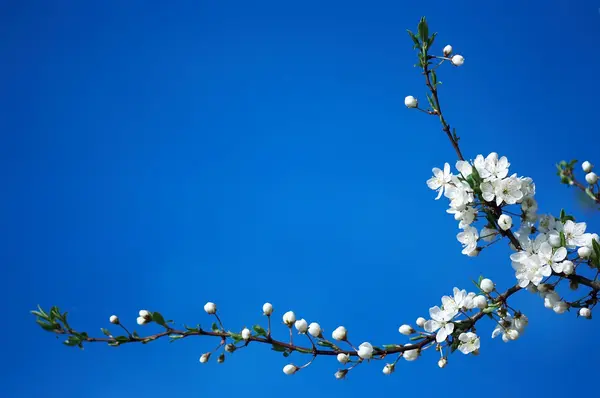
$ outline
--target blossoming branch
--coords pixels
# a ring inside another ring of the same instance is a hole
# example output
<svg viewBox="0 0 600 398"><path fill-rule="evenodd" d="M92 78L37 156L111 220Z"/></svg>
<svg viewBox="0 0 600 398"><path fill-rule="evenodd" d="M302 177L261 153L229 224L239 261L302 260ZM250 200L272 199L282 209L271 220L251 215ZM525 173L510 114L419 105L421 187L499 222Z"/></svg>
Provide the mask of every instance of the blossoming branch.
<svg viewBox="0 0 600 398"><path fill-rule="evenodd" d="M194 336L205 336L217 339L218 346L200 355L199 363L207 363L214 354L219 364L235 352L252 344L264 344L285 357L302 353L307 359L300 364L301 356L283 367L283 373L291 375L308 367L318 356L334 356L341 367L333 374L340 379L357 366L376 360L384 360L383 374L393 374L400 359L415 361L428 349L439 352L438 367L445 367L451 354L458 351L466 355L478 355L481 348L481 338L477 333L477 322L487 318L496 325L491 337L500 337L505 342L516 340L525 332L529 318L509 304L509 299L518 292L526 290L539 296L545 306L559 315L576 308L578 316L589 319L598 301L600 265L600 237L587 231L587 225L562 211L558 215L538 214L538 204L535 198L535 185L532 179L509 173L510 161L494 152L484 156L480 154L469 160L464 158L459 146L459 137L442 112L438 89L440 83L435 71L445 63L457 68L466 62L462 55L454 54L451 45L444 46L441 56L430 53L437 34L430 34L424 17L419 23L417 33L408 31L418 55L418 65L422 71L427 89L427 107L421 107L417 98L409 95L405 99L406 107L437 117L458 158L453 173L449 162L441 168L435 168L426 186L437 192L436 200L445 197L450 205L446 211L458 221L459 232L456 237L465 256L475 257L491 246L507 240L513 252L509 257L517 283L501 292L492 280L481 277L476 281L474 292L454 287L452 294L442 296L439 304L429 308L428 318L420 317L412 324L402 324L398 330L404 340L390 344L375 345L369 340L356 345L354 335L343 326L338 326L328 335L319 323L300 318L291 310L282 314L280 326L287 330L282 337L275 337L273 304L265 303L261 311L266 321L249 329L226 328L215 303L205 303L204 312L215 321L206 329L199 325L177 328L159 312L140 310L136 325L144 329L153 323L160 328L159 332L142 336L135 330L131 332L116 315L109 316L109 322L118 329L118 334L101 327L104 337L92 337L71 327L65 313L55 306L47 312L40 308L32 312L43 329L58 335L66 335L65 345L83 348L84 343L102 342L114 347L134 343L146 344L159 339L174 341ZM589 185L597 184L597 180L588 161L582 165ZM569 299L562 292L567 282L570 290L586 292L575 299ZM562 178L575 182L570 164L570 169L563 168Z"/></svg>

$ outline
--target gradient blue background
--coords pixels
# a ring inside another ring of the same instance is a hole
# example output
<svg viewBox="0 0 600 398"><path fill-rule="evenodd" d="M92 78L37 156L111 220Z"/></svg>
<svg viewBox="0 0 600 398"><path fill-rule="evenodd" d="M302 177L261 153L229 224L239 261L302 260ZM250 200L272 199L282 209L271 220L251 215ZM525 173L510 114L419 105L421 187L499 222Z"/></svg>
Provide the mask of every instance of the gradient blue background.
<svg viewBox="0 0 600 398"><path fill-rule="evenodd" d="M434 351L412 364L402 360L393 378L381 375L382 362L359 367L343 382L332 377L339 364L332 358L319 358L309 369L289 378L280 371L289 360L263 346L251 346L220 364L199 365L198 357L217 342L200 338L117 348L89 344L84 351L69 348L36 326L28 312L38 304L70 310L73 326L93 333L106 326L113 312L133 328L138 309L157 310L180 323L211 325L201 306L208 300L217 302L227 328L237 329L260 322L263 301L274 303L277 323L286 309L322 324L327 333L344 323L353 342L401 343L398 326L428 312L454 286L470 288L470 280L483 273L505 287L515 282L505 246L492 249L473 259L461 256L456 223L425 184L433 168L456 157L434 118L404 109L403 98L410 93L424 100L425 90L405 28L415 29L420 16L427 15L432 30L440 32L436 49L450 42L466 59L464 67L441 69L443 109L459 133L466 157L496 151L509 157L514 172L535 178L542 212L558 212L562 206L600 231L599 215L582 210L571 191L558 183L553 164L564 158L588 159L600 165L597 104L600 25L599 1L480 2L171 1L79 2L5 1L0 5L1 52L0 165L4 187L0 202L3 325L2 329L3 397L85 397L248 396L275 397L395 395L438 396L457 389L472 397L593 395L597 393L598 324L545 310L540 299L524 292L514 302L529 316L531 325L521 340L508 344L490 338L492 324L483 325L481 356L452 355L448 368L440 371Z"/></svg>

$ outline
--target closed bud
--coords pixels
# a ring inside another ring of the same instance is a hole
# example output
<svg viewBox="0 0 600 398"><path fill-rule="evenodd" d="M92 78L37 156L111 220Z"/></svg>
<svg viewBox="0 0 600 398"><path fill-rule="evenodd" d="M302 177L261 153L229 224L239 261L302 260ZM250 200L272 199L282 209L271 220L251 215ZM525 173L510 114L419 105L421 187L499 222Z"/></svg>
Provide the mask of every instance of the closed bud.
<svg viewBox="0 0 600 398"><path fill-rule="evenodd" d="M443 54L446 58L447 57L451 54L453 49L451 45L446 45L443 49Z"/></svg>
<svg viewBox="0 0 600 398"><path fill-rule="evenodd" d="M332 333L332 337L334 340L341 341L345 341L347 338L347 331L345 327L341 326L338 326Z"/></svg>
<svg viewBox="0 0 600 398"><path fill-rule="evenodd" d="M589 308L583 307L584 308L580 308L579 312L579 316L589 319L591 319L592 316L591 311Z"/></svg>
<svg viewBox="0 0 600 398"><path fill-rule="evenodd" d="M485 296L481 295L476 295L473 300L474 306L480 309L483 309L487 307L487 299Z"/></svg>
<svg viewBox="0 0 600 398"><path fill-rule="evenodd" d="M443 368L447 365L447 361L448 362L446 358L441 358L438 362L438 363L439 368Z"/></svg>
<svg viewBox="0 0 600 398"><path fill-rule="evenodd" d="M590 172L586 174L585 179L587 183L591 185L596 184L597 180L598 182L598 177L595 172Z"/></svg>
<svg viewBox="0 0 600 398"><path fill-rule="evenodd" d="M209 352L201 355L199 361L200 363L204 363L208 362L209 359L211 355L211 353Z"/></svg>
<svg viewBox="0 0 600 398"><path fill-rule="evenodd" d="M349 362L350 358L351 357L347 354L343 353L339 353L337 356L337 359L341 364L345 364Z"/></svg>
<svg viewBox="0 0 600 398"><path fill-rule="evenodd" d="M493 282L489 279L485 278L480 283L480 289L486 293L490 293L494 290L495 286Z"/></svg>
<svg viewBox="0 0 600 398"><path fill-rule="evenodd" d="M573 280L571 280L569 284L570 289L574 291L576 291L579 287L579 283L577 281Z"/></svg>
<svg viewBox="0 0 600 398"><path fill-rule="evenodd" d="M563 268L563 273L567 275L569 275L573 274L574 270L574 265L572 261L567 260L562 262Z"/></svg>
<svg viewBox="0 0 600 398"><path fill-rule="evenodd" d="M207 302L204 306L204 309L207 314L211 315L216 313L217 309L216 304L211 302Z"/></svg>
<svg viewBox="0 0 600 398"><path fill-rule="evenodd" d="M384 375L389 375L393 373L395 369L395 365L389 363L385 365L382 371Z"/></svg>
<svg viewBox="0 0 600 398"><path fill-rule="evenodd" d="M289 364L284 366L283 371L286 375L292 375L298 371L299 369L298 367L292 364Z"/></svg>
<svg viewBox="0 0 600 398"><path fill-rule="evenodd" d="M269 316L271 315L273 311L273 307L272 304L267 302L267 303L264 304L262 308L263 312L263 313L265 316Z"/></svg>
<svg viewBox="0 0 600 398"><path fill-rule="evenodd" d="M296 317L293 311L289 311L285 313L282 318L284 323L285 324L289 327L291 328L294 324L296 320Z"/></svg>
<svg viewBox="0 0 600 398"><path fill-rule="evenodd" d="M414 349L406 351L402 355L406 361L412 361L416 360L419 356L420 352L419 353L419 349ZM405 345L405 347L408 347L410 345Z"/></svg>
<svg viewBox="0 0 600 398"><path fill-rule="evenodd" d="M579 247L577 251L579 257L582 258L586 258L590 257L591 253L592 253L592 249L586 246L581 246L583 247Z"/></svg>
<svg viewBox="0 0 600 398"><path fill-rule="evenodd" d="M315 322L312 322L308 327L308 333L312 336L318 338L322 338L322 330L319 324Z"/></svg>
<svg viewBox="0 0 600 398"><path fill-rule="evenodd" d="M218 363L223 363L225 360L225 354L223 353L221 353L217 360Z"/></svg>
<svg viewBox="0 0 600 398"><path fill-rule="evenodd" d="M244 328L241 332L241 335L243 339L247 341L251 338L252 334L250 330L248 328Z"/></svg>
<svg viewBox="0 0 600 398"><path fill-rule="evenodd" d="M556 248L561 246L561 240L559 235L557 234L550 234L548 238L548 242L552 247Z"/></svg>
<svg viewBox="0 0 600 398"><path fill-rule="evenodd" d="M454 55L451 60L451 61L455 66L459 66L463 65L465 60L463 56L459 55Z"/></svg>
<svg viewBox="0 0 600 398"><path fill-rule="evenodd" d="M418 101L415 97L411 96L407 96L405 99L405 106L408 108L417 108L418 106Z"/></svg>
<svg viewBox="0 0 600 398"><path fill-rule="evenodd" d="M558 314L562 314L568 310L568 305L566 302L562 301L556 303L553 308L554 312Z"/></svg>
<svg viewBox="0 0 600 398"><path fill-rule="evenodd" d="M298 331L300 334L304 334L307 332L308 328L308 324L306 320L305 319L301 319L295 322L295 326Z"/></svg>
<svg viewBox="0 0 600 398"><path fill-rule="evenodd" d="M144 325L150 322L152 318L150 312L146 310L140 310L139 312L139 316L137 319L137 324L141 326L142 325Z"/></svg>
<svg viewBox="0 0 600 398"><path fill-rule="evenodd" d="M357 351L358 356L363 359L370 359L372 356L374 350L373 346L369 343L367 342L363 342L359 347Z"/></svg>
<svg viewBox="0 0 600 398"><path fill-rule="evenodd" d="M584 161L582 164L582 168L585 173L588 173L592 171L593 167L593 165L588 161Z"/></svg>
<svg viewBox="0 0 600 398"><path fill-rule="evenodd" d="M499 217L498 222L499 228L505 231L512 227L512 219L509 215L503 214Z"/></svg>
<svg viewBox="0 0 600 398"><path fill-rule="evenodd" d="M422 317L418 317L416 321L416 325L421 328L423 328L426 322L426 319Z"/></svg>
<svg viewBox="0 0 600 398"><path fill-rule="evenodd" d="M111 317L110 315L109 321L110 319L110 323L118 325L120 323L119 319L116 315L112 315Z"/></svg>
<svg viewBox="0 0 600 398"><path fill-rule="evenodd" d="M400 333L407 336L412 334L416 332L415 331L410 325L405 324L399 327L399 333Z"/></svg>
<svg viewBox="0 0 600 398"><path fill-rule="evenodd" d="M348 371L347 369L339 369L335 374L335 378L338 379L343 379L347 375Z"/></svg>
<svg viewBox="0 0 600 398"><path fill-rule="evenodd" d="M230 343L225 345L225 351L229 353L232 353L238 348L233 344Z"/></svg>
<svg viewBox="0 0 600 398"><path fill-rule="evenodd" d="M484 248L478 247L477 247L471 251L468 254L467 252L467 256L472 257L477 257L483 249Z"/></svg>

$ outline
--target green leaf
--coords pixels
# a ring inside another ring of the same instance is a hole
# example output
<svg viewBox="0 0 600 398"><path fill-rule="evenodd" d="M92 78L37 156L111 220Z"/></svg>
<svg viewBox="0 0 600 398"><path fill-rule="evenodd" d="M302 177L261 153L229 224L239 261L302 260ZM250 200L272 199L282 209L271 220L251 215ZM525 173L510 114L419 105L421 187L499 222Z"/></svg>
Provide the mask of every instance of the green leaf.
<svg viewBox="0 0 600 398"><path fill-rule="evenodd" d="M217 324L215 323L213 323L211 327L212 331L215 332L219 332L219 328Z"/></svg>
<svg viewBox="0 0 600 398"><path fill-rule="evenodd" d="M81 341L80 339L75 336L69 336L68 340L62 343L68 346L76 346L80 345Z"/></svg>
<svg viewBox="0 0 600 398"><path fill-rule="evenodd" d="M400 345L392 344L390 345L383 345L383 348L386 350L391 350L402 347Z"/></svg>
<svg viewBox="0 0 600 398"><path fill-rule="evenodd" d="M48 331L54 331L58 329L58 325L50 323L48 323L40 319L37 319L36 322L41 327L45 330Z"/></svg>
<svg viewBox="0 0 600 398"><path fill-rule="evenodd" d="M164 327L168 327L167 326L163 317L159 312L153 312L152 315L152 321Z"/></svg>
<svg viewBox="0 0 600 398"><path fill-rule="evenodd" d="M560 234L560 238L561 246L566 246L566 239L563 231L561 231Z"/></svg>
<svg viewBox="0 0 600 398"><path fill-rule="evenodd" d="M243 340L241 334L235 333L230 331L229 334L230 336L236 343Z"/></svg>
<svg viewBox="0 0 600 398"><path fill-rule="evenodd" d="M288 349L285 347L278 344L272 344L272 350L279 352L286 352Z"/></svg>
<svg viewBox="0 0 600 398"><path fill-rule="evenodd" d="M170 343L174 342L175 341L184 337L183 335L169 335Z"/></svg>
<svg viewBox="0 0 600 398"><path fill-rule="evenodd" d="M428 48L431 48L434 42L437 35L437 31L436 33L435 31L429 39L428 44Z"/></svg>
<svg viewBox="0 0 600 398"><path fill-rule="evenodd" d="M594 239L592 239L592 243L593 249L595 254L600 258L600 243L599 243Z"/></svg>
<svg viewBox="0 0 600 398"><path fill-rule="evenodd" d="M413 48L418 48L420 47L420 43L418 39L414 34L413 32L407 29L407 31L412 40L413 40L414 46Z"/></svg>
<svg viewBox="0 0 600 398"><path fill-rule="evenodd" d="M260 336L266 336L266 331L259 325L255 325L254 324L253 329L259 337Z"/></svg>
<svg viewBox="0 0 600 398"><path fill-rule="evenodd" d="M490 306L485 308L481 311L485 314L488 314L493 313L496 309L496 307L495 307Z"/></svg>
<svg viewBox="0 0 600 398"><path fill-rule="evenodd" d="M103 328L101 328L102 333L107 336L110 337L111 335L111 334L107 329Z"/></svg>
<svg viewBox="0 0 600 398"><path fill-rule="evenodd" d="M437 75L435 71L436 70L432 70L431 72L432 78L432 83L434 87L437 85Z"/></svg>
<svg viewBox="0 0 600 398"><path fill-rule="evenodd" d="M425 338L425 336L416 336L412 337L408 340L412 341L416 341L421 340Z"/></svg>
<svg viewBox="0 0 600 398"><path fill-rule="evenodd" d="M196 328L192 328L187 326L187 325L184 324L184 328L188 331L192 331L197 332L201 331L201 326L198 324Z"/></svg>
<svg viewBox="0 0 600 398"><path fill-rule="evenodd" d="M296 348L296 352L297 351L301 353L312 353L314 352L310 349L306 349L301 347L297 347L299 348Z"/></svg>
<svg viewBox="0 0 600 398"><path fill-rule="evenodd" d="M129 340L130 339L126 336L118 336L114 338L117 342L122 343L128 342Z"/></svg>
<svg viewBox="0 0 600 398"><path fill-rule="evenodd" d="M427 23L425 17L422 17L419 23L418 28L418 34L420 38L423 43L427 43L429 38L428 35L428 28Z"/></svg>
<svg viewBox="0 0 600 398"><path fill-rule="evenodd" d="M320 346L327 347L331 348L334 347L334 344L328 341L319 341L316 343Z"/></svg>

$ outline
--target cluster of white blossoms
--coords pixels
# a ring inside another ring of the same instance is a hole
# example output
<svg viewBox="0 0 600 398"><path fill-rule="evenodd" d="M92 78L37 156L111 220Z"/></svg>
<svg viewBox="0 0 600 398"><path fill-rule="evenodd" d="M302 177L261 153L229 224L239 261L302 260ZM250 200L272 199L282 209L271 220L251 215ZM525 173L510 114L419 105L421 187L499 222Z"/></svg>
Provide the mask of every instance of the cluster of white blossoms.
<svg viewBox="0 0 600 398"><path fill-rule="evenodd" d="M534 198L535 185L530 177L519 177L515 174L509 176L509 163L506 157L499 157L497 153L493 152L486 157L478 155L473 162L461 161L456 162L457 174L452 174L448 163L444 164L444 169L433 168L433 177L426 182L429 188L438 192L436 200L443 195L450 200L450 208L446 211L454 216L462 230L456 237L463 247L462 253L471 256L477 256L482 249L478 245L479 241L492 242L499 236L510 230L518 241L520 248L511 243L512 249L516 251L510 257L519 286L540 293L547 308L551 308L557 313L564 313L569 307L553 289L537 289L544 279L554 275L570 275L575 272L577 259L584 261L593 254L593 241L600 243L600 239L597 234L586 233L586 222L576 223L568 216L557 219L550 215L537 215L538 205ZM512 218L505 208L511 205L520 205L520 225L517 229ZM480 231L473 225L480 215L488 222ZM584 162L583 169L591 173L590 162Z"/></svg>

